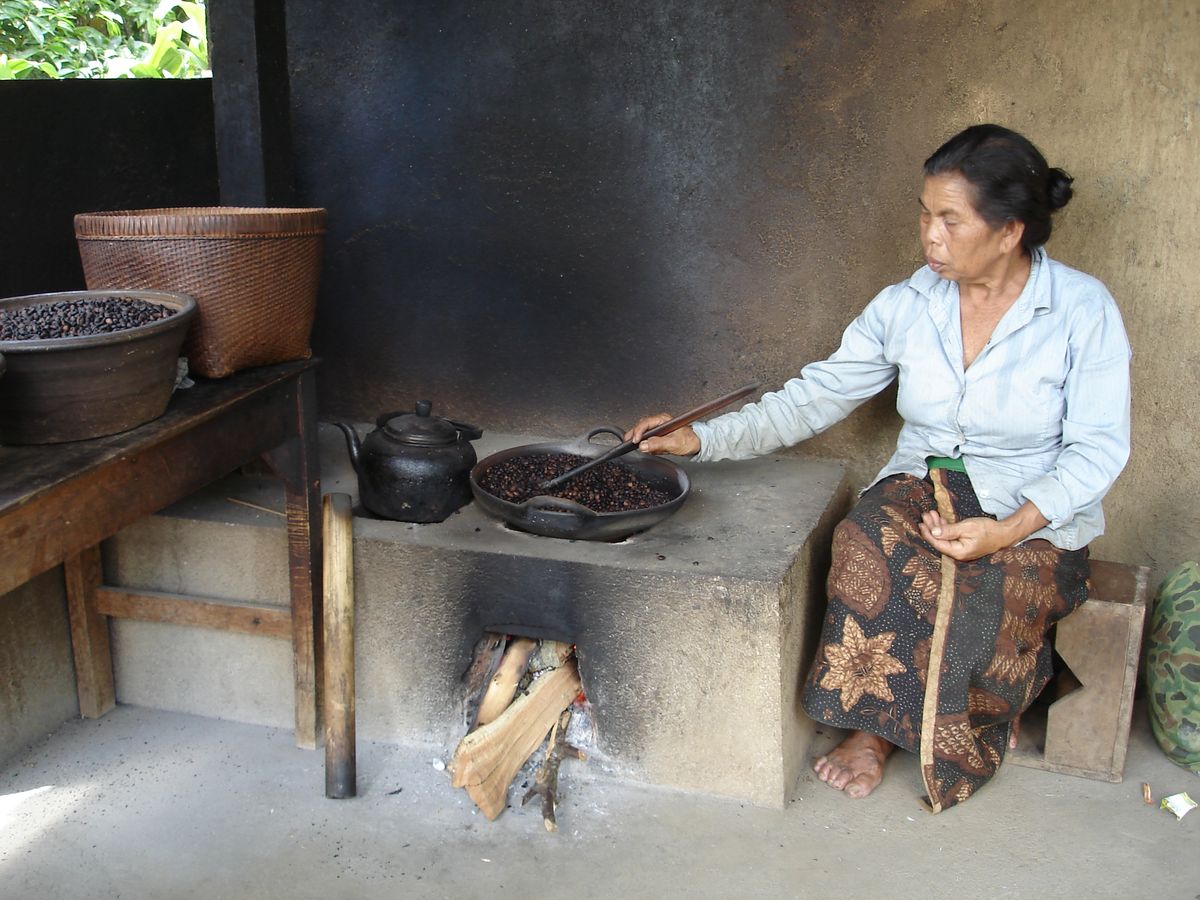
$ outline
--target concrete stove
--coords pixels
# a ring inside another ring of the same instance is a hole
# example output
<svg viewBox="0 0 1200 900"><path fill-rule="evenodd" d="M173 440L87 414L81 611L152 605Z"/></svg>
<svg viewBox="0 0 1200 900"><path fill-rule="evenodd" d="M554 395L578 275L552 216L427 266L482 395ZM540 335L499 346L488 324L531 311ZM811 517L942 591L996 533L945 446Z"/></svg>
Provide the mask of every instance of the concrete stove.
<svg viewBox="0 0 1200 900"><path fill-rule="evenodd" d="M590 763L635 780L734 797L770 807L787 803L806 764L813 726L799 708L798 696L820 628L831 531L852 499L840 464L788 457L771 457L739 463L686 464L694 491L678 513L650 530L615 544L565 541L516 532L471 504L440 524L416 525L362 517L355 518L357 731L360 738L441 746L448 755L463 734L460 677L485 629L575 642L585 690L593 706L595 742ZM238 475L117 536L106 549L108 580L114 584L228 596L287 597L286 582L270 585L280 574L245 571L237 560L267 560L271 552L251 545L284 540L279 521L229 501L229 497L271 507L275 484ZM273 708L291 695L269 687L260 699L246 698L246 682L290 684L286 665L264 649L276 643L255 638L253 656L231 643L222 654L219 644L239 636L211 633L176 636L210 659L211 677L180 684L166 632L184 630L156 623L113 622L119 701L273 724L289 722L291 712ZM322 427L323 492L357 493L340 434ZM479 456L546 438L487 433L476 445ZM183 534L180 518L194 521Z"/></svg>

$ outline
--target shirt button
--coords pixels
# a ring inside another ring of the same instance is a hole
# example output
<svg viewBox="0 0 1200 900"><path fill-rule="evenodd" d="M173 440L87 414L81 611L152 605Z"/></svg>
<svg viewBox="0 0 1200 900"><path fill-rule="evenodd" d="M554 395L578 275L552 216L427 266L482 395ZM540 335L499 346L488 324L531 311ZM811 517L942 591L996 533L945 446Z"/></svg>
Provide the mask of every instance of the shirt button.
<svg viewBox="0 0 1200 900"><path fill-rule="evenodd" d="M979 491L979 496L983 498L987 498L991 495L988 489L984 488Z"/></svg>

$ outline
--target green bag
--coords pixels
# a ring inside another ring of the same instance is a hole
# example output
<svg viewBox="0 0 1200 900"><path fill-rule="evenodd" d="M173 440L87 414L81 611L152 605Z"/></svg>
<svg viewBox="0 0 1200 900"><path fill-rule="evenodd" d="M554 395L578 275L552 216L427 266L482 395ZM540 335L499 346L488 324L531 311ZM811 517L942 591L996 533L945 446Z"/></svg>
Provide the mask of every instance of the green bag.
<svg viewBox="0 0 1200 900"><path fill-rule="evenodd" d="M1167 574L1157 593L1147 636L1145 679L1148 695L1148 707L1153 733L1159 745L1173 763L1200 773L1200 566L1195 562L1187 562L1176 567Z"/></svg>

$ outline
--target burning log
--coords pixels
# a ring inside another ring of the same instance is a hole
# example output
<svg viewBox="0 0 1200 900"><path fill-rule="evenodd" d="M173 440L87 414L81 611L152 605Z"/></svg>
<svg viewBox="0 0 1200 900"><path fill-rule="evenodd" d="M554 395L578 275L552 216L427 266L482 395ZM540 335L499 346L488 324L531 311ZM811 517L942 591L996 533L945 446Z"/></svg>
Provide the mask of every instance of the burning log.
<svg viewBox="0 0 1200 900"><path fill-rule="evenodd" d="M504 808L508 788L514 777L579 693L582 685L573 659L562 666L549 670L531 682L527 692L515 700L493 720L476 728L461 740L449 765L453 787L463 787L489 820L494 820ZM530 655L522 647L516 652L524 654L522 668Z"/></svg>
<svg viewBox="0 0 1200 900"><path fill-rule="evenodd" d="M530 658L528 666L528 672L535 673L562 666L575 652L572 644L558 641L544 640L539 643L537 650Z"/></svg>
<svg viewBox="0 0 1200 900"><path fill-rule="evenodd" d="M561 761L568 757L586 761L586 753L566 742L566 735L571 716L571 708L563 711L551 732L545 758L537 773L534 785L528 789L522 800L523 806L534 796L541 795L544 826L548 832L557 832L556 815L558 774Z"/></svg>
<svg viewBox="0 0 1200 900"><path fill-rule="evenodd" d="M477 642L471 665L464 674L463 679L465 685L464 722L468 731L473 730L478 722L478 712L485 687L493 678L505 651L505 636L494 632L485 632L484 636Z"/></svg>
<svg viewBox="0 0 1200 900"><path fill-rule="evenodd" d="M537 648L537 641L527 638L516 638L509 645L483 697L477 716L477 725L486 725L502 714L512 701L518 685L525 674L530 657Z"/></svg>

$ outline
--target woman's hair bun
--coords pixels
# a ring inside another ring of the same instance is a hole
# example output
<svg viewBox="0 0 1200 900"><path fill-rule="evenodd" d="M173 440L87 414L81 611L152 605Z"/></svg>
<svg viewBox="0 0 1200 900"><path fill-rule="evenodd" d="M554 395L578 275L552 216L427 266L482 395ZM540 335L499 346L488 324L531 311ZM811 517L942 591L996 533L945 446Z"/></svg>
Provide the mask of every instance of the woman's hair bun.
<svg viewBox="0 0 1200 900"><path fill-rule="evenodd" d="M1074 179L1060 168L1051 168L1048 173L1047 190L1047 199L1051 209L1056 210L1063 208L1071 199L1073 195L1072 183Z"/></svg>
<svg viewBox="0 0 1200 900"><path fill-rule="evenodd" d="M975 190L973 205L982 218L994 229L1012 221L1020 221L1024 226L1021 241L1022 249L1028 253L1045 244L1052 232L1052 213L1065 206L1073 196L1072 178L1061 169L1050 167L1044 156L1027 138L1005 127L993 124L971 125L948 140L925 161L924 170L926 177L952 173L962 176Z"/></svg>

